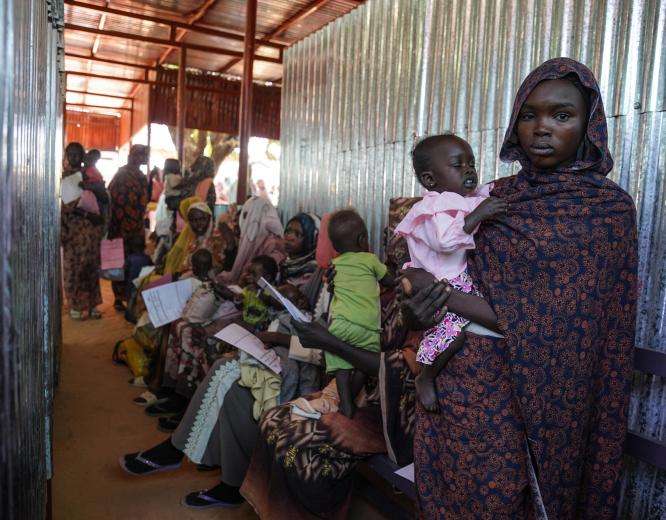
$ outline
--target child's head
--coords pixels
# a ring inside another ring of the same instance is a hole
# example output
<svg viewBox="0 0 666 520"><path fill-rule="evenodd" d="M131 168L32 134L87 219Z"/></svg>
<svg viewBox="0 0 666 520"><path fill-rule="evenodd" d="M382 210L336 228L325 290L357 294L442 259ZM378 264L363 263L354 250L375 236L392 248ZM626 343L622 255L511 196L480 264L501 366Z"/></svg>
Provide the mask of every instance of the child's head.
<svg viewBox="0 0 666 520"><path fill-rule="evenodd" d="M127 243L128 250L129 254L141 254L145 252L145 237L142 235L135 235L128 238Z"/></svg>
<svg viewBox="0 0 666 520"><path fill-rule="evenodd" d="M213 258L211 252L207 249L201 248L193 253L191 259L192 270L195 277L201 279L208 277L209 273L213 266Z"/></svg>
<svg viewBox="0 0 666 520"><path fill-rule="evenodd" d="M478 177L475 167L475 157L470 145L463 139L452 134L429 136L418 142L412 152L412 160L415 173L421 185L429 191L441 192L452 192L464 196L468 195L474 192L478 185Z"/></svg>
<svg viewBox="0 0 666 520"><path fill-rule="evenodd" d="M541 170L550 170L574 161L586 131L588 115L588 100L584 88L575 76L560 79L546 80L539 83L531 92L520 109L514 132L520 146L534 167Z"/></svg>
<svg viewBox="0 0 666 520"><path fill-rule="evenodd" d="M277 288L279 292L288 299L293 302L296 307L301 310L309 310L309 304L307 299L303 293L295 286L291 284L285 284Z"/></svg>
<svg viewBox="0 0 666 520"><path fill-rule="evenodd" d="M90 149L85 156L84 162L87 167L94 167L101 157L101 152L96 149Z"/></svg>
<svg viewBox="0 0 666 520"><path fill-rule="evenodd" d="M263 278L270 283L274 283L278 274L278 266L276 261L272 257L265 255L261 255L252 259L248 271L239 283L243 287L251 285L257 285L260 278Z"/></svg>
<svg viewBox="0 0 666 520"><path fill-rule="evenodd" d="M66 146L65 151L65 157L67 162L72 169L80 168L85 156L85 151L83 147L80 143L76 142L71 142Z"/></svg>
<svg viewBox="0 0 666 520"><path fill-rule="evenodd" d="M339 254L350 252L369 252L368 232L364 221L360 215L353 209L338 210L331 216L328 227L329 237L334 248Z"/></svg>
<svg viewBox="0 0 666 520"><path fill-rule="evenodd" d="M164 175L171 174L180 174L181 169L179 160L172 158L170 158L165 160L163 171Z"/></svg>

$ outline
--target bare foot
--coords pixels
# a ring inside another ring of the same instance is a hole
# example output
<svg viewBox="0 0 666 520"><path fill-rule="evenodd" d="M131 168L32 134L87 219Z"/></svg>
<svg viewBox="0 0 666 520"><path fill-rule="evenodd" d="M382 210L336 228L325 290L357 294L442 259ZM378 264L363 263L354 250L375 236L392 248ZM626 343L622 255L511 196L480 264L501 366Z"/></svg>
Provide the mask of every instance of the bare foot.
<svg viewBox="0 0 666 520"><path fill-rule="evenodd" d="M416 392L419 400L425 410L431 413L438 413L438 407L437 396L434 378L429 377L422 372L416 376L415 381Z"/></svg>

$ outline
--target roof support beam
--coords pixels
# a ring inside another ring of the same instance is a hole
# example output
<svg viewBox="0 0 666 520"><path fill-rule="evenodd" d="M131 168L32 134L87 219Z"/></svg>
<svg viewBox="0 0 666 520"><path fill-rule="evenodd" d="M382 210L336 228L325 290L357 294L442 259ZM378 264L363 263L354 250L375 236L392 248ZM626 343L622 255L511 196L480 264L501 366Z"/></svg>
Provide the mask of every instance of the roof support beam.
<svg viewBox="0 0 666 520"><path fill-rule="evenodd" d="M67 106L88 108L103 109L115 111L130 111L132 108L122 107L113 107L107 106L97 105L82 103L66 103Z"/></svg>
<svg viewBox="0 0 666 520"><path fill-rule="evenodd" d="M68 57L110 64L128 67L138 68L144 70L155 70L155 67L149 65L136 63L130 63L122 61L97 57L99 56L81 55L69 52L65 52L65 56Z"/></svg>
<svg viewBox="0 0 666 520"><path fill-rule="evenodd" d="M188 27L192 25L204 17L209 10L217 3L217 0L204 0L203 4L200 5L199 8L192 12L187 18L186 23ZM186 27L176 30L175 41L180 42L182 41L189 31ZM158 60L157 65L163 64L172 52L171 47L162 54ZM173 27L172 29L170 38L174 40Z"/></svg>
<svg viewBox="0 0 666 520"><path fill-rule="evenodd" d="M70 93L84 95L103 97L115 99L126 100L131 100L132 98L125 96L121 96L103 93L93 92L82 90L66 89L66 93Z"/></svg>
<svg viewBox="0 0 666 520"><path fill-rule="evenodd" d="M65 4L71 6L134 19L169 26L175 33L175 29L185 29L190 32L195 32L243 42L245 36L233 32L215 29L197 25L190 25L184 22L172 20L165 18L127 11L99 5L91 4L76 0L65 0ZM287 47L283 44L273 42L263 44L278 50Z"/></svg>
<svg viewBox="0 0 666 520"><path fill-rule="evenodd" d="M134 83L145 84L155 84L155 81L146 80L142 78L129 78L107 75L75 71L67 70L66 73L70 76L78 76L90 78L102 79L116 81L122 81Z"/></svg>
<svg viewBox="0 0 666 520"><path fill-rule="evenodd" d="M255 51L259 48L260 45L270 45L272 39L278 36L294 25L322 8L329 0L315 0L284 21L266 36L256 42ZM242 60L240 59L233 59L219 71L225 73ZM282 53L279 57L282 58Z"/></svg>
<svg viewBox="0 0 666 520"><path fill-rule="evenodd" d="M101 30L69 23L65 23L65 30L77 31L117 38L125 40L129 40L160 45L171 48L181 48L186 47L191 50L215 54L220 54L235 57L242 58L243 53L238 51L194 44L189 44L173 40L168 40L146 36L123 33L123 32L107 30ZM256 61L263 61L273 63L281 63L280 58L275 58L263 56L255 56Z"/></svg>

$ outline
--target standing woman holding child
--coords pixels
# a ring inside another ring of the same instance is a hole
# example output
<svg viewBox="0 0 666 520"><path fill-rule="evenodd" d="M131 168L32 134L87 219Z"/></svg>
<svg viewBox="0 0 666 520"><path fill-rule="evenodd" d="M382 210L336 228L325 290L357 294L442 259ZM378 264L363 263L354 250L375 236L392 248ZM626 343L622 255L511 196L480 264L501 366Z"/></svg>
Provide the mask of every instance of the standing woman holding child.
<svg viewBox="0 0 666 520"><path fill-rule="evenodd" d="M100 246L103 230L103 218L98 214L91 213L79 207L78 200L62 205L61 228L61 241L63 252L63 283L65 295L69 306L71 319L82 320L86 318L97 319L102 317L96 307L102 303L99 279L100 259ZM85 152L81 143L73 142L66 146L63 173L63 178L81 172L84 183L86 179L83 169Z"/></svg>
<svg viewBox="0 0 666 520"><path fill-rule="evenodd" d="M475 237L476 249L469 254L468 269L476 287L490 305L452 289L446 282L435 283L424 271L407 273L417 291L403 303L408 316L422 329L431 327L443 308L501 332L503 339L467 333L463 346L436 377L437 412L432 413L419 406L415 440L416 481L422 515L427 518L470 517L482 513L491 518L615 518L618 508L631 373L637 297L637 252L635 210L631 197L606 177L614 165L607 147L607 127L599 87L590 69L570 59L560 58L547 61L527 76L518 92L500 157L505 162L518 161L523 169L516 175L496 181L491 194L508 202L508 213L482 223Z"/></svg>

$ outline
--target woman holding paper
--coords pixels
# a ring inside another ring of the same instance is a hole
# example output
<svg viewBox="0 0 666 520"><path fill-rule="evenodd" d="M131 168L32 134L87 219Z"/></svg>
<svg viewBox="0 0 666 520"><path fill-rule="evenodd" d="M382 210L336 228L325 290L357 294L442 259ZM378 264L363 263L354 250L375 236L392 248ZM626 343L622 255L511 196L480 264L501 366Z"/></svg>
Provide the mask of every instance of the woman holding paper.
<svg viewBox="0 0 666 520"><path fill-rule="evenodd" d="M87 317L98 320L102 314L95 308L102 302L99 279L100 259L100 246L103 230L103 218L82 208L79 204L80 196L71 200L72 189L65 189L65 182L74 189L86 180L83 172L84 148L80 143L72 142L66 147L63 165L63 201L61 209L61 242L63 254L63 287L70 310L70 318L81 321ZM73 183L71 179L79 179L79 183Z"/></svg>

